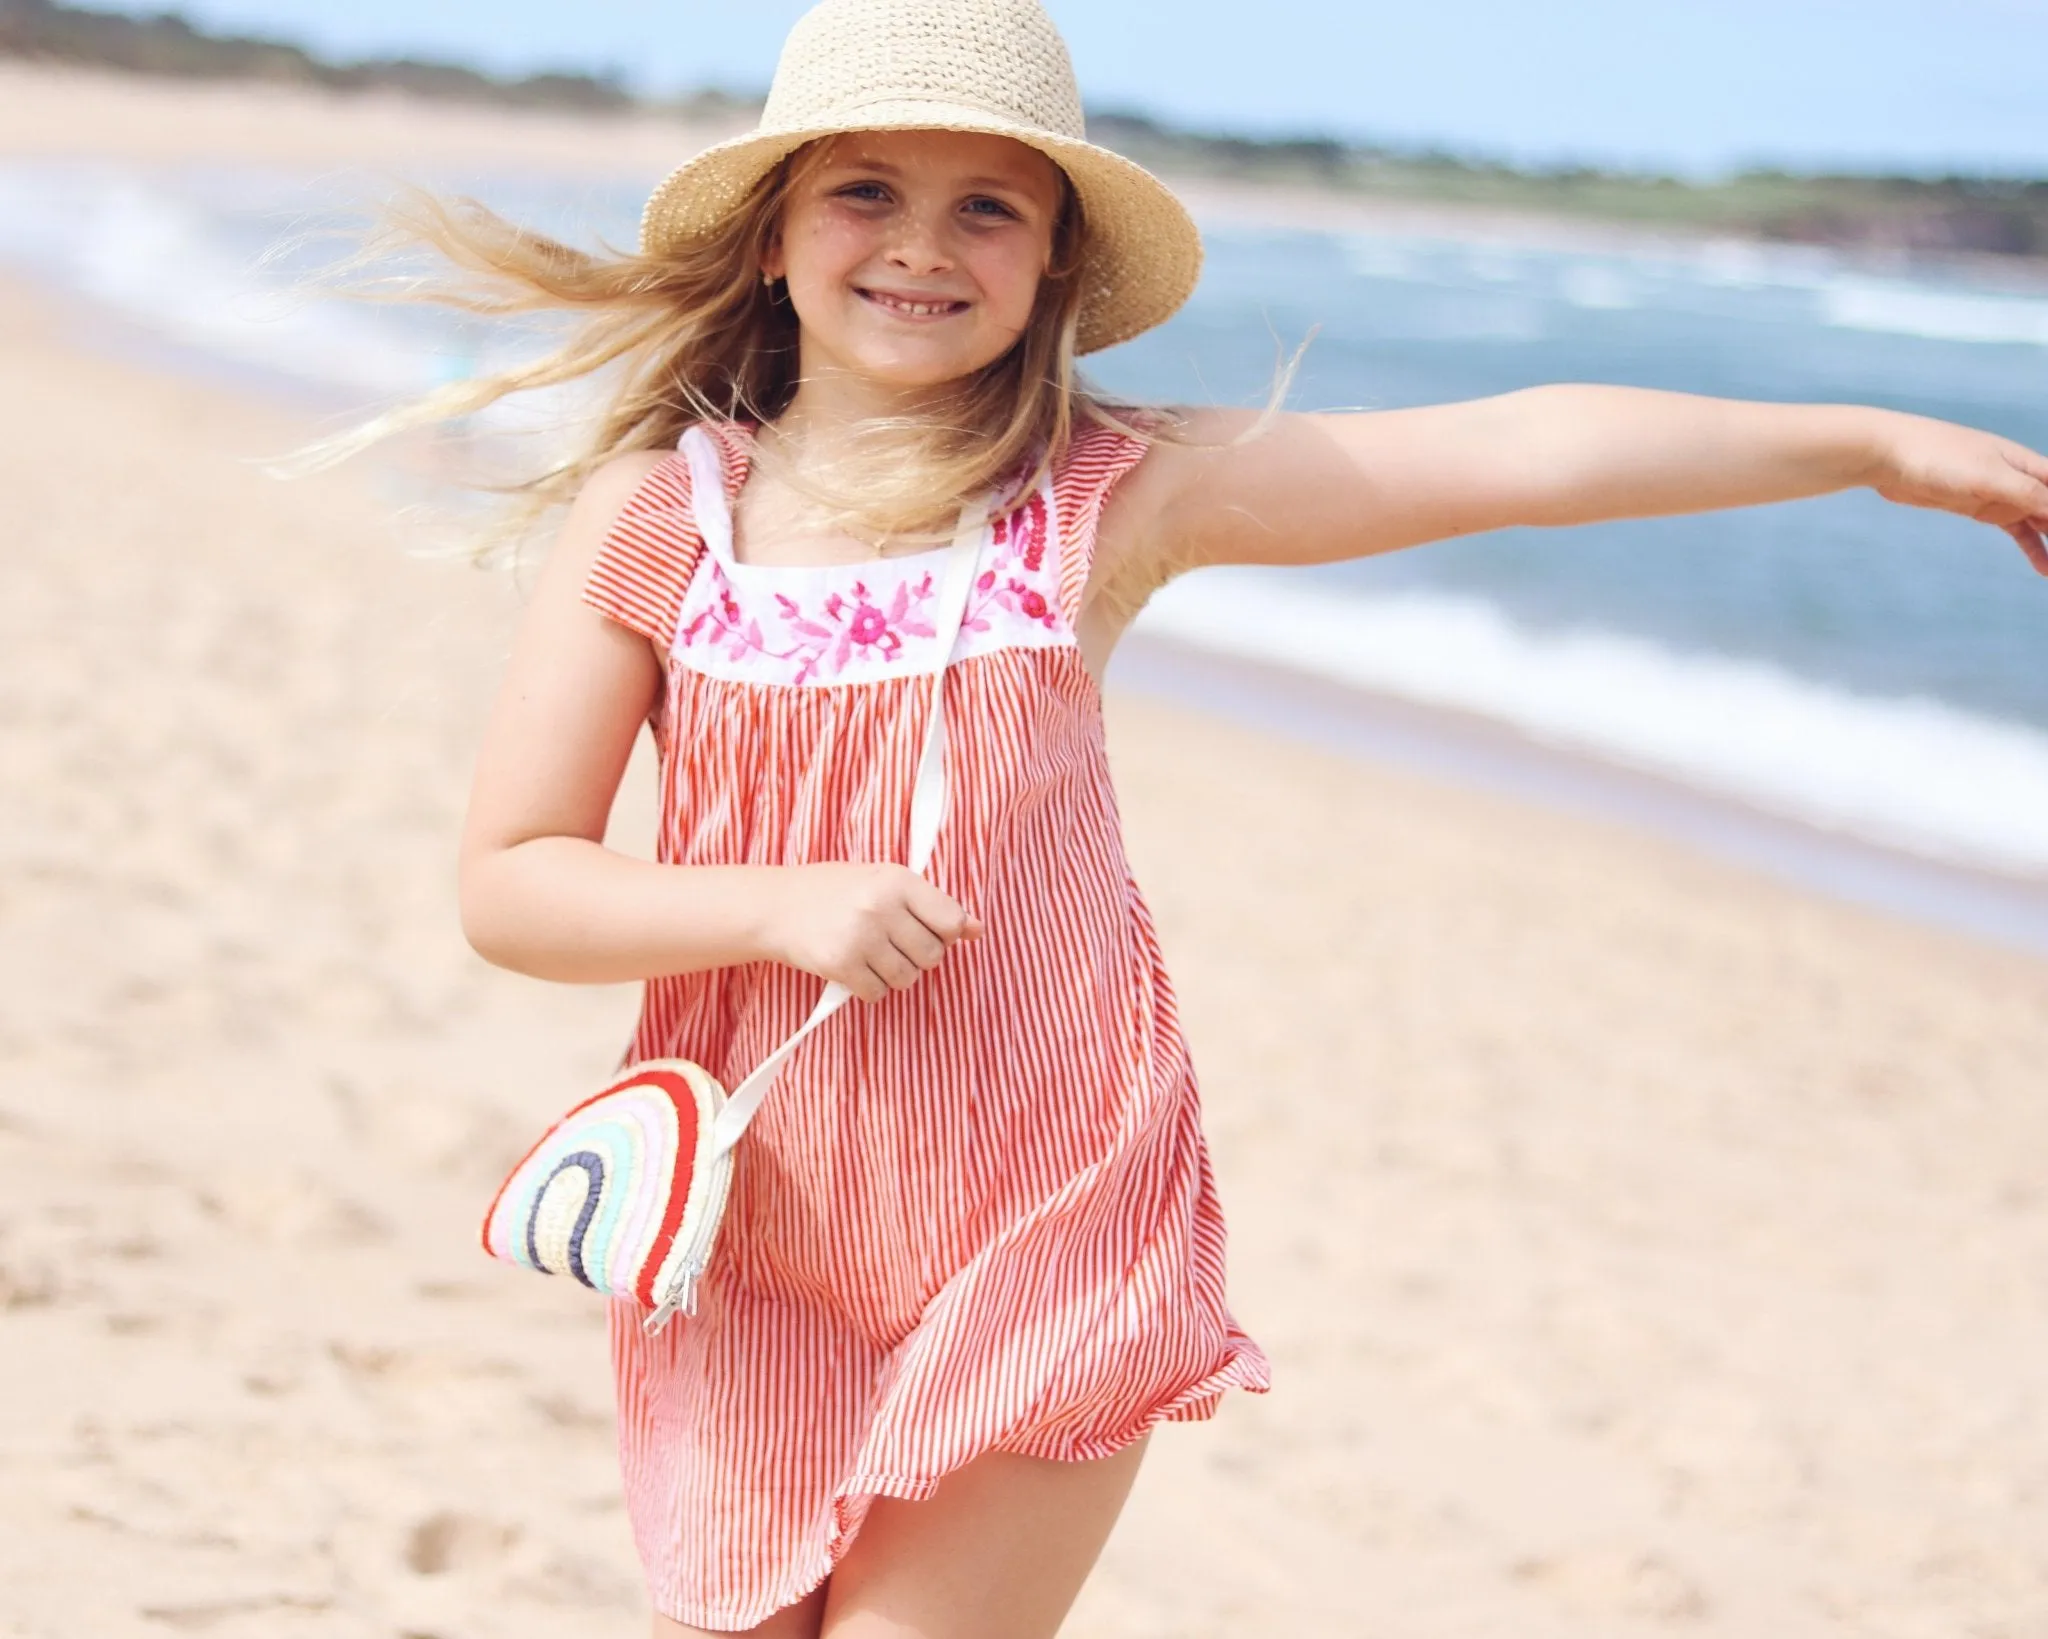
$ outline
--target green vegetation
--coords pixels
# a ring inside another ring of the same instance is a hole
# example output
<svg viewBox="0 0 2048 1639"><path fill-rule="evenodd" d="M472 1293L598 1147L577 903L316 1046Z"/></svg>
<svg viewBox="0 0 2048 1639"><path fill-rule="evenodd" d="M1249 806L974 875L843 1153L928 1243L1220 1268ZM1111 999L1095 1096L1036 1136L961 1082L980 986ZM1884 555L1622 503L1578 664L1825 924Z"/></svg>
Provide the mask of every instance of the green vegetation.
<svg viewBox="0 0 2048 1639"><path fill-rule="evenodd" d="M459 65L404 59L332 65L289 43L261 38L213 35L196 29L174 12L142 17L61 6L49 0L0 0L0 56L190 78L262 80L347 90L392 89L424 96L596 112L633 107L633 97L612 79L579 74L547 73L516 79L499 79Z"/></svg>
<svg viewBox="0 0 2048 1639"><path fill-rule="evenodd" d="M1409 202L1487 207L1787 241L1865 246L1923 253L1972 253L2048 258L2048 180L1789 173L1759 169L1710 183L1587 168L1523 169L1433 151L1411 152L1317 140L1259 142L1183 133L1139 117L1112 115L1091 122L1098 140L1160 170L1258 182L1290 182Z"/></svg>
<svg viewBox="0 0 2048 1639"><path fill-rule="evenodd" d="M1108 115L1091 122L1093 137L1168 174L1319 186L1375 198L1496 208L1777 240L1886 248L1913 253L1970 253L2048 259L2048 180L1795 174L1761 169L1713 183L1585 168L1522 169L1434 150L1410 151L1322 139L1262 140L1187 132L1136 115ZM0 55L191 78L259 79L344 90L378 89L504 105L604 113L650 107L684 116L732 116L753 104L717 90L657 106L638 102L615 77L550 72L510 80L456 64L403 59L331 64L288 42L206 33L174 13L143 16L99 12L37 0L0 0Z"/></svg>

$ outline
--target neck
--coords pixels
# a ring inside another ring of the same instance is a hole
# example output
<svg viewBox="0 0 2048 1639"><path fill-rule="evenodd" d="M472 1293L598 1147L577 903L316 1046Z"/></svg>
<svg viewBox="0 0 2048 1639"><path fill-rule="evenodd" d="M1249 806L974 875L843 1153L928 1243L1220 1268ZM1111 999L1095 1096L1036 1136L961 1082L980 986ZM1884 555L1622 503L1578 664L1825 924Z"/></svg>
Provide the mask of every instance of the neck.
<svg viewBox="0 0 2048 1639"><path fill-rule="evenodd" d="M787 456L806 466L815 461L826 465L853 443L864 426L885 418L919 418L937 409L950 395L950 386L927 389L896 389L847 371L830 369L805 373L789 405L774 421L774 439Z"/></svg>

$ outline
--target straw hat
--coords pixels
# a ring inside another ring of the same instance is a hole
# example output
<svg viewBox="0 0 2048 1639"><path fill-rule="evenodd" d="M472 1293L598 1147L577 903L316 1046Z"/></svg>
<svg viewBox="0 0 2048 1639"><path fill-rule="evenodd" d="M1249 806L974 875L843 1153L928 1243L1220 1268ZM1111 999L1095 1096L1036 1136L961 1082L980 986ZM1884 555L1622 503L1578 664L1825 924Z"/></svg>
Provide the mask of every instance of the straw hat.
<svg viewBox="0 0 2048 1639"><path fill-rule="evenodd" d="M1125 158L1087 142L1078 89L1065 43L1037 0L825 0L797 22L787 41L757 130L710 148L675 171L652 194L642 220L642 249L651 255L678 249L713 229L781 159L813 139L859 130L934 129L1003 134L1041 150L1062 167L1076 189L1091 229L1077 343L1084 354L1114 345L1164 321L1182 305L1195 286L1203 259L1199 233L1184 207L1161 182Z"/></svg>

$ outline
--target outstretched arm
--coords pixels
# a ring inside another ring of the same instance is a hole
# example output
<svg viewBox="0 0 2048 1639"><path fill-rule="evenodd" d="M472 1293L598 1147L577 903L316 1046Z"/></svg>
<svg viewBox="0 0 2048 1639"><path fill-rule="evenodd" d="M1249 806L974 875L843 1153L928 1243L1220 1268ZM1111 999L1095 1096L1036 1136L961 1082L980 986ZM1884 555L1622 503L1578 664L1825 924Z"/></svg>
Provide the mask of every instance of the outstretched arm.
<svg viewBox="0 0 2048 1639"><path fill-rule="evenodd" d="M1282 415L1258 432L1252 413L1198 412L1189 443L1160 445L1140 470L1118 524L1155 585L1182 569L1216 563L1299 564L1361 556L1516 525L1552 526L1713 510L1801 498L1866 485L1897 502L1954 512L2001 528L2048 575L2048 458L2008 439L1939 420L1864 406L1739 401L1619 386L1560 384L1459 403L1371 413Z"/></svg>

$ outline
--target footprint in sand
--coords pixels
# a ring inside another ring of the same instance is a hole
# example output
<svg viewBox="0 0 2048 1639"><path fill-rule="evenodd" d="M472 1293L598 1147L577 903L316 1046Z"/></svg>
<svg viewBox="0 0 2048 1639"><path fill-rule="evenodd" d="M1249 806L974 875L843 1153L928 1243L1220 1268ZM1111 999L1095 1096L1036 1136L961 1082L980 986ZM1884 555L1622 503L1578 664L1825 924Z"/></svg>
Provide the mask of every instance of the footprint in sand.
<svg viewBox="0 0 2048 1639"><path fill-rule="evenodd" d="M495 1289L476 1282L445 1280L426 1280L415 1284L414 1291L416 1295L432 1303L471 1303L495 1298L497 1293Z"/></svg>
<svg viewBox="0 0 2048 1639"><path fill-rule="evenodd" d="M0 1312L49 1307L57 1301L61 1288L54 1271L47 1266L24 1267L0 1263Z"/></svg>
<svg viewBox="0 0 2048 1639"><path fill-rule="evenodd" d="M374 1245L389 1238L390 1230L374 1213L309 1176L285 1174L224 1181L199 1195L198 1204L209 1217L272 1245L332 1247Z"/></svg>
<svg viewBox="0 0 2048 1639"><path fill-rule="evenodd" d="M1513 1571L1517 1579L1551 1593L1582 1612L1646 1617L1667 1622L1689 1622L1707 1615L1707 1598L1685 1575L1655 1555L1594 1548L1519 1562Z"/></svg>
<svg viewBox="0 0 2048 1639"><path fill-rule="evenodd" d="M450 1347L428 1345L415 1347L370 1344L333 1339L325 1347L329 1357L359 1384L411 1388L434 1388L453 1383L473 1384L517 1379L523 1375L520 1365L503 1359L487 1357Z"/></svg>
<svg viewBox="0 0 2048 1639"><path fill-rule="evenodd" d="M408 1536L403 1557L408 1568L416 1574L430 1576L481 1569L499 1563L517 1542L517 1528L461 1512L441 1511L416 1524Z"/></svg>
<svg viewBox="0 0 2048 1639"><path fill-rule="evenodd" d="M610 1430L614 1424L614 1416L609 1408L600 1409L577 1401L568 1395L559 1393L534 1398L530 1403L543 1419L558 1427L571 1430Z"/></svg>
<svg viewBox="0 0 2048 1639"><path fill-rule="evenodd" d="M204 1631L229 1621L284 1612L317 1614L332 1609L333 1600L322 1597L277 1596L189 1605L144 1607L140 1613L146 1621L164 1625L175 1630Z"/></svg>

